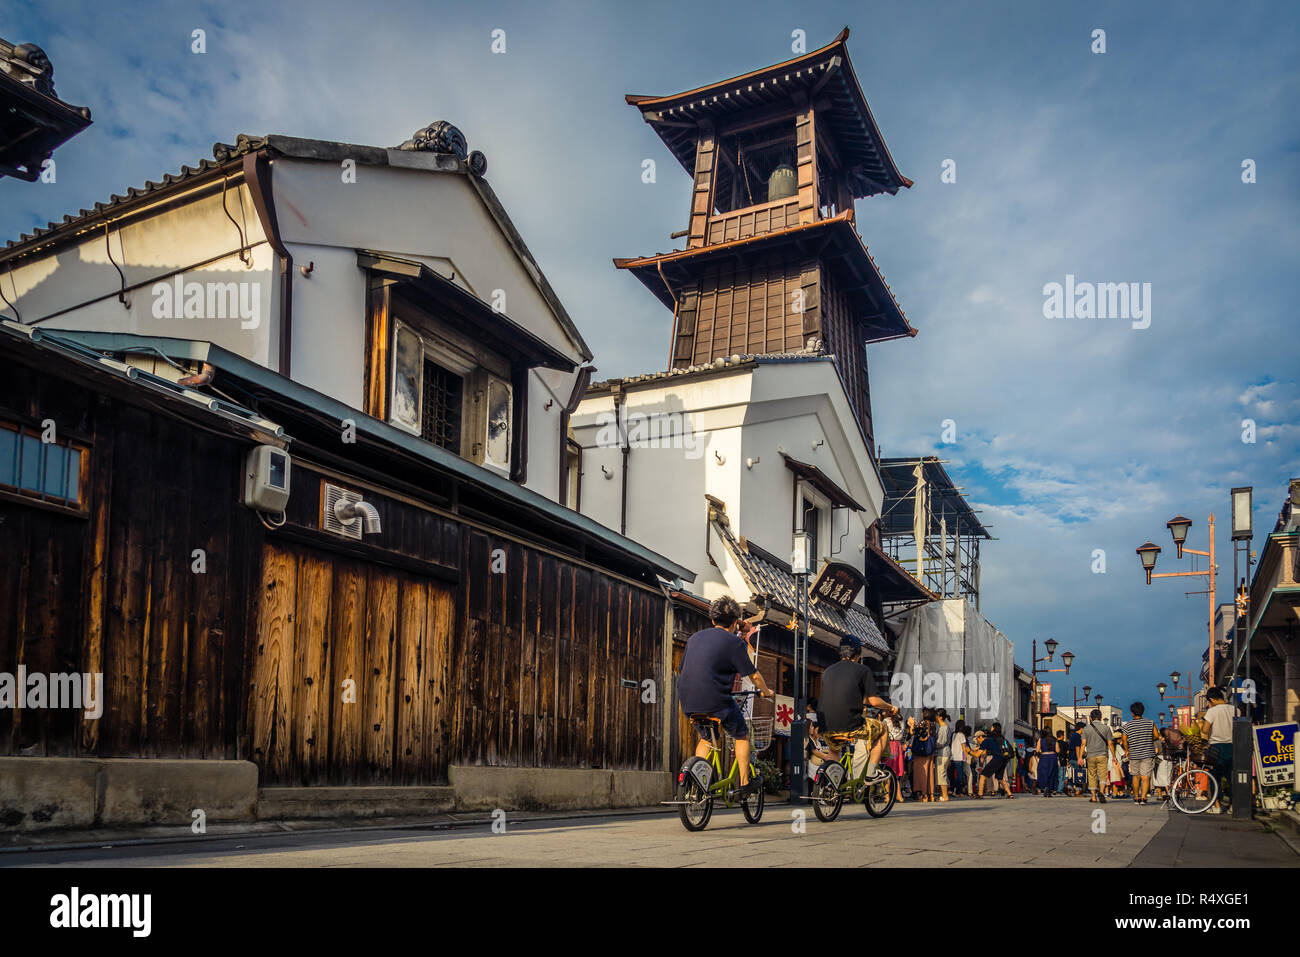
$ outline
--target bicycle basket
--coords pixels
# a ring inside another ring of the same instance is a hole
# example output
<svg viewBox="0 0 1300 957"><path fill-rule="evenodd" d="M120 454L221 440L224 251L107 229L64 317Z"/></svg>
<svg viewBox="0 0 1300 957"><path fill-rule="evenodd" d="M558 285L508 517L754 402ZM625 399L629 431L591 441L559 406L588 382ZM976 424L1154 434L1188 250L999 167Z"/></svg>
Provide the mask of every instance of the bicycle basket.
<svg viewBox="0 0 1300 957"><path fill-rule="evenodd" d="M774 723L774 717L770 716L762 717L747 718L747 724L751 749L755 753L761 752L770 746L772 742ZM728 736L734 746L734 738L728 734Z"/></svg>

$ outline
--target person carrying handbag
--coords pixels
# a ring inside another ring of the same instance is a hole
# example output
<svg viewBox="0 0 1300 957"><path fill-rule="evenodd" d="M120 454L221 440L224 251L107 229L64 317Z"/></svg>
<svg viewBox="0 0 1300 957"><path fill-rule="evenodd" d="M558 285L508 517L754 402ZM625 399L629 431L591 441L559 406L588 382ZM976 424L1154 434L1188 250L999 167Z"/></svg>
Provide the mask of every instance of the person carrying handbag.
<svg viewBox="0 0 1300 957"><path fill-rule="evenodd" d="M918 801L928 802L933 799L934 782L935 726L936 716L933 709L923 709L921 721L913 724L912 745L913 762L912 773L912 786L914 795Z"/></svg>

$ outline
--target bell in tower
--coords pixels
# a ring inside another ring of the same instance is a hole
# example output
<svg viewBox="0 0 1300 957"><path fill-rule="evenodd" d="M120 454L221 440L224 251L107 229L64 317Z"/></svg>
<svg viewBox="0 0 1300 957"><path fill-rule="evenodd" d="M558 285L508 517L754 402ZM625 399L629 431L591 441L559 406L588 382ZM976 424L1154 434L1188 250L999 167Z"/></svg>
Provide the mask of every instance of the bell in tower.
<svg viewBox="0 0 1300 957"><path fill-rule="evenodd" d="M873 448L865 345L915 334L854 227L854 201L914 185L897 168L872 115L848 57L846 28L831 44L797 58L736 77L668 96L626 96L692 178L685 248L651 256L614 260L617 267L629 270L674 313L670 368L700 366L726 356L805 354L811 349L833 357L869 448Z"/></svg>
<svg viewBox="0 0 1300 957"><path fill-rule="evenodd" d="M797 192L797 184L796 173L793 167L784 163L776 167L768 179L767 186L767 202L773 202L795 196Z"/></svg>

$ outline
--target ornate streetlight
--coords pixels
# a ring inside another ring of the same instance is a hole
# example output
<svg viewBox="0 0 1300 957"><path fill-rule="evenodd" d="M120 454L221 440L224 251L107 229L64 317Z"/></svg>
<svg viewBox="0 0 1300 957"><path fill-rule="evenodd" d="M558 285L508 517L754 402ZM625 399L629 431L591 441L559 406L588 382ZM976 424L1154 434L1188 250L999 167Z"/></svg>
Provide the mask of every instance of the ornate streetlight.
<svg viewBox="0 0 1300 957"><path fill-rule="evenodd" d="M1203 571L1190 571L1166 573L1153 573L1161 548L1149 541L1136 549L1149 586L1153 578L1208 576L1209 613L1208 624L1209 644L1208 673L1208 684L1213 686L1215 682L1215 634L1216 586L1215 541L1214 532L1215 522L1213 512L1208 517L1209 551L1203 551L1186 547L1186 540L1192 521L1184 516L1178 515L1166 523L1177 549L1177 555L1180 560L1186 554L1208 557L1208 568Z"/></svg>
<svg viewBox="0 0 1300 957"><path fill-rule="evenodd" d="M1070 669L1075 658L1074 654L1068 651L1062 654L1062 662L1065 668L1038 668L1039 662L1051 662L1059 643L1053 638L1047 638L1044 643L1047 653L1046 658L1038 658L1037 653L1037 638L1032 641L1032 689L1030 707L1030 725L1037 733L1039 729L1035 719L1035 712L1037 704L1037 676L1041 673L1069 673Z"/></svg>

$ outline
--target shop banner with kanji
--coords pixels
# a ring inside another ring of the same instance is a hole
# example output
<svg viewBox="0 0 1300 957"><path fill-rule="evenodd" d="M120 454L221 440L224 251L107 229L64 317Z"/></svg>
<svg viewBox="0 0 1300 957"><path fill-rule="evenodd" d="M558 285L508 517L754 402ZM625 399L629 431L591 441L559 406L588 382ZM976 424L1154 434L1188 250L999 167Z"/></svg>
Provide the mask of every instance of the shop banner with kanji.
<svg viewBox="0 0 1300 957"><path fill-rule="evenodd" d="M778 735L789 736L794 715L794 698L777 694L774 698L775 708L774 733Z"/></svg>

